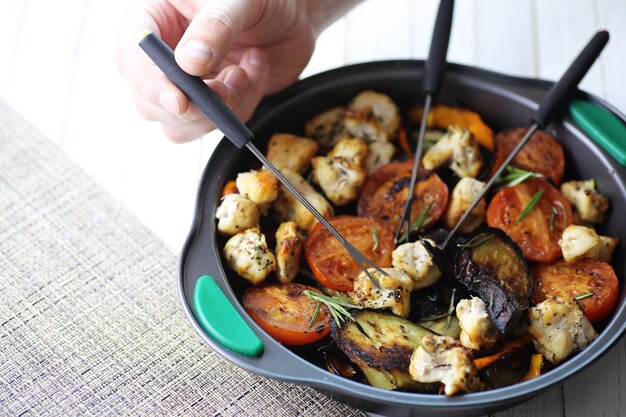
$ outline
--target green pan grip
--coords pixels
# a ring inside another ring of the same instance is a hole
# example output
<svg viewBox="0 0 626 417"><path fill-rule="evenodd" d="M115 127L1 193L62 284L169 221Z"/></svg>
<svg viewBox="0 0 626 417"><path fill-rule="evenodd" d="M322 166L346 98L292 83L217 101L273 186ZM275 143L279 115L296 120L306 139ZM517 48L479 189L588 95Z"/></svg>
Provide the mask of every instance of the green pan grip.
<svg viewBox="0 0 626 417"><path fill-rule="evenodd" d="M571 118L597 143L601 146L618 161L621 165L626 166L626 125L612 113L589 102L580 100L574 100L569 105L569 113Z"/></svg>
<svg viewBox="0 0 626 417"><path fill-rule="evenodd" d="M207 274L199 278L196 283L193 296L195 314L200 324L210 337L223 346L237 353L248 356L257 357L263 353L264 347L262 342L236 310L212 277Z"/></svg>

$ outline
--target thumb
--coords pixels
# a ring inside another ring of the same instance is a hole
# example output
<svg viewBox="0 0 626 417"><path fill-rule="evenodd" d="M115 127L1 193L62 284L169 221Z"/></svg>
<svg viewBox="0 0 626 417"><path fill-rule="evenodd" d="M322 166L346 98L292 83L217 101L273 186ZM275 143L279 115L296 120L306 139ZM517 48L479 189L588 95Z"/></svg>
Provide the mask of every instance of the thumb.
<svg viewBox="0 0 626 417"><path fill-rule="evenodd" d="M218 65L222 62L241 31L245 29L252 20L254 16L253 2L245 0L222 0L218 2L208 0L200 7L197 13L192 19L175 51L176 60L183 70L193 75L200 76L206 76L217 69Z"/></svg>

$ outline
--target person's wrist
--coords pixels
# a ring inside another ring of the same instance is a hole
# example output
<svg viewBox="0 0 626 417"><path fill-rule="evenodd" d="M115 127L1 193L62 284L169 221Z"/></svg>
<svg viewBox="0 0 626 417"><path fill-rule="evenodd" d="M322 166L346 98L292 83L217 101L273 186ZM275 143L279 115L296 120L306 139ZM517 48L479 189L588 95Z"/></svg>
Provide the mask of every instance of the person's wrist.
<svg viewBox="0 0 626 417"><path fill-rule="evenodd" d="M315 32L316 36L325 30L329 26L337 20L342 17L350 10L363 1L364 0L305 0L307 16Z"/></svg>

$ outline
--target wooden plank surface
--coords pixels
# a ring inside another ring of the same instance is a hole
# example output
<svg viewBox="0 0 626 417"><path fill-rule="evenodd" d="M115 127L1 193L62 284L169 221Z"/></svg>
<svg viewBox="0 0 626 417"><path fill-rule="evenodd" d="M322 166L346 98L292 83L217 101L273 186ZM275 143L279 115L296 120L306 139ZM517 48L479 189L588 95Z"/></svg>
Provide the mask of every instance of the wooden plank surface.
<svg viewBox="0 0 626 417"><path fill-rule="evenodd" d="M125 83L117 73L113 59L114 37L117 21L127 6L127 0L63 0L56 2L41 0L1 0L0 5L0 94L52 139L145 223L176 250L181 246L190 224L198 180L220 137L218 131L188 145L173 145L166 140L157 125L141 120L133 108ZM521 76L556 79L595 30L606 28L611 32L611 41L600 60L582 83L582 87L608 100L623 112L626 108L626 0L457 0L448 60ZM427 53L438 0L393 0L368 0L322 33L304 76L351 63L396 58L423 58ZM596 364L565 383L517 407L495 414L499 417L546 416L626 416L626 341L622 341Z"/></svg>

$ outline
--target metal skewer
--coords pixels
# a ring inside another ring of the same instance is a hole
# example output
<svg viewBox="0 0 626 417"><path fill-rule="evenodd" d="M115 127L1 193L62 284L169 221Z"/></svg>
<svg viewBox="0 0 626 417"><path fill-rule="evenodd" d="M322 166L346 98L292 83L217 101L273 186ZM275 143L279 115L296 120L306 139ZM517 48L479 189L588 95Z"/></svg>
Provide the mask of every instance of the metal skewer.
<svg viewBox="0 0 626 417"><path fill-rule="evenodd" d="M422 155L426 126L432 102L432 98L439 88L446 63L446 58L452 22L454 4L454 0L441 0L438 11L434 27L428 59L425 63L424 68L423 91L425 94L425 100L418 138L414 155L414 160L411 179L409 186L409 190L402 217L395 236L395 241L399 242L405 225L406 225L405 234L406 238L405 241L408 242L411 231L411 219L412 205L415 198L414 192L417 183L419 167Z"/></svg>
<svg viewBox="0 0 626 417"><path fill-rule="evenodd" d="M537 129L543 127L560 114L579 83L599 56L609 39L608 31L601 31L596 33L576 58L558 82L552 86L538 109L531 119L532 124L524 136L488 182L483 190L475 199L443 241L439 248L443 250L463 223L479 202L483 198L500 175L528 141Z"/></svg>
<svg viewBox="0 0 626 417"><path fill-rule="evenodd" d="M288 189L339 242L357 263L377 288L381 289L379 282L368 270L367 264L383 275L389 275L369 259L344 238L287 179L280 172L254 145L251 141L255 136L246 126L205 83L201 78L188 74L179 67L175 60L173 50L153 33L147 31L138 44L150 58L165 74L232 143L241 149L245 146L269 170L273 173L284 186Z"/></svg>

